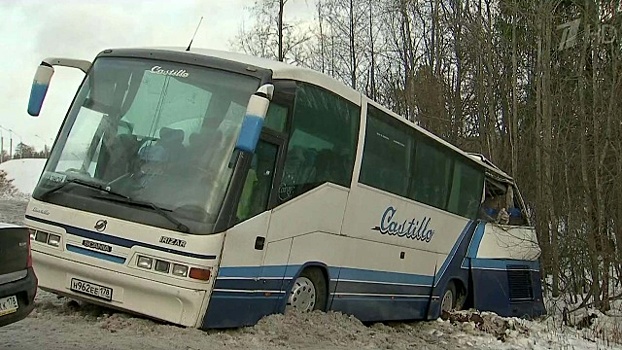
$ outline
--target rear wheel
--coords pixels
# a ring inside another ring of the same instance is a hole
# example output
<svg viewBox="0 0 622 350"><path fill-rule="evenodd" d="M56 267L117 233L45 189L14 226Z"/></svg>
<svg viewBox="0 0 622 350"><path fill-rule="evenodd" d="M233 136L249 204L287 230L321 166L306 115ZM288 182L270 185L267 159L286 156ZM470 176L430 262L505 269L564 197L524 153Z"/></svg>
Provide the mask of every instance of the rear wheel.
<svg viewBox="0 0 622 350"><path fill-rule="evenodd" d="M327 297L326 281L323 274L319 268L307 268L296 279L288 296L286 312L294 310L306 312L316 310L325 310Z"/></svg>

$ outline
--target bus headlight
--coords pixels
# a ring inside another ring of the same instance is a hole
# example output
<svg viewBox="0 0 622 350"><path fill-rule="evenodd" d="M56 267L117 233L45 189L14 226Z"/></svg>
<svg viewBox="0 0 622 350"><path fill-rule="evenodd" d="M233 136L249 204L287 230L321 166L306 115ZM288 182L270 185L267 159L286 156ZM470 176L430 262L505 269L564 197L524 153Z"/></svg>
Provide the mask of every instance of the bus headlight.
<svg viewBox="0 0 622 350"><path fill-rule="evenodd" d="M155 265L155 270L159 272L167 273L169 272L170 264L169 262L161 260L156 260Z"/></svg>
<svg viewBox="0 0 622 350"><path fill-rule="evenodd" d="M188 267L184 265L174 264L173 263L172 274L174 275L182 277L187 277L188 271Z"/></svg>
<svg viewBox="0 0 622 350"><path fill-rule="evenodd" d="M48 239L48 244L55 247L59 247L60 243L60 236L55 234L49 234Z"/></svg>
<svg viewBox="0 0 622 350"><path fill-rule="evenodd" d="M148 257L142 256L138 256L137 265L139 267L147 269L152 269L153 259Z"/></svg>
<svg viewBox="0 0 622 350"><path fill-rule="evenodd" d="M30 235L30 239L40 243L46 244L56 248L60 247L61 241L61 235L37 230L33 229L29 229Z"/></svg>
<svg viewBox="0 0 622 350"><path fill-rule="evenodd" d="M36 235L35 236L35 240L38 242L46 244L48 240L48 233L43 231L37 231Z"/></svg>

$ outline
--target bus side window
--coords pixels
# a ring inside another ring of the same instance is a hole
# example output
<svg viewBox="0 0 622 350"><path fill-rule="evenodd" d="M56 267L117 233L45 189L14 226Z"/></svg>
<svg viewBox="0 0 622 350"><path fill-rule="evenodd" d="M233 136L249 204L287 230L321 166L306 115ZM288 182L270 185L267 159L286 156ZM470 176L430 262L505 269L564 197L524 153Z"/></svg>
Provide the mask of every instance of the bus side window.
<svg viewBox="0 0 622 350"><path fill-rule="evenodd" d="M484 172L464 159L460 158L456 158L454 162L454 168L450 196L447 210L451 212L471 219L477 217L482 197L484 182Z"/></svg>
<svg viewBox="0 0 622 350"><path fill-rule="evenodd" d="M367 124L361 169L359 181L370 186L401 196L407 197L408 185L410 178L414 148L414 140L412 131L402 127L399 122L388 114L368 103Z"/></svg>
<svg viewBox="0 0 622 350"><path fill-rule="evenodd" d="M237 213L238 223L261 213L267 209L269 197L272 187L272 183L275 170L276 160L278 149L276 145L260 140L257 146L242 192L238 206Z"/></svg>
<svg viewBox="0 0 622 350"><path fill-rule="evenodd" d="M358 136L360 107L337 95L315 86L298 82L292 124L282 177L279 189L279 203L282 203L327 182L349 187L351 180Z"/></svg>
<svg viewBox="0 0 622 350"><path fill-rule="evenodd" d="M414 175L414 179L409 196L415 200L443 210L447 209L448 196L451 184L452 176L451 172L453 159L445 152L440 148L428 142L422 140L418 140L415 158Z"/></svg>

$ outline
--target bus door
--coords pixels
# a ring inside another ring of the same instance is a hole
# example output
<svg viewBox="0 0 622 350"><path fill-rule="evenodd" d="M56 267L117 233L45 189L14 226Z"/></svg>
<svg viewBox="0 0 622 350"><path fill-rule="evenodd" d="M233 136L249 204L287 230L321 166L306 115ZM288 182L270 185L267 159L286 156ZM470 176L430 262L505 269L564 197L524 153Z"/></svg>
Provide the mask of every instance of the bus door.
<svg viewBox="0 0 622 350"><path fill-rule="evenodd" d="M208 328L236 327L254 324L264 315L273 313L279 300L284 271L265 270L263 265L267 242L266 238L269 225L271 212L268 210L275 199L277 186L274 185L278 168L277 163L283 155L284 139L274 135L268 130L264 130L261 135L254 154L250 157L250 164L246 164L247 172L246 178L241 183L242 190L235 215L237 224L226 232L220 266L203 326Z"/></svg>

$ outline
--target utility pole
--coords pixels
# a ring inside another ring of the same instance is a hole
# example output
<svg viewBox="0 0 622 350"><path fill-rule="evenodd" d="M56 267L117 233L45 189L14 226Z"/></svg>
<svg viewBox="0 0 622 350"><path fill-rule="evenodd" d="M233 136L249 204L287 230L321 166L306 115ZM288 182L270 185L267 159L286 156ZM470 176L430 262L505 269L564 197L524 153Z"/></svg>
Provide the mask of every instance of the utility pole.
<svg viewBox="0 0 622 350"><path fill-rule="evenodd" d="M19 149L19 158L22 159L23 157L23 145L24 147L22 136L15 132L11 129L9 129L10 135L10 145L11 155L11 159L13 159L13 144L12 135L15 134L19 139L19 145L18 143Z"/></svg>
<svg viewBox="0 0 622 350"><path fill-rule="evenodd" d="M45 158L48 158L49 154L49 152L47 146L47 141L37 134L34 135L34 136L40 139L44 143L43 150Z"/></svg>
<svg viewBox="0 0 622 350"><path fill-rule="evenodd" d="M12 131L13 130L9 129L10 137L10 144L9 159L13 159L13 148Z"/></svg>
<svg viewBox="0 0 622 350"><path fill-rule="evenodd" d="M4 146L4 140L2 130L7 131L10 133L10 138L11 146L12 148L12 131L11 129L7 129L0 125L0 163L5 161L3 154ZM9 153L8 158L8 160L12 159L12 155L13 154Z"/></svg>

